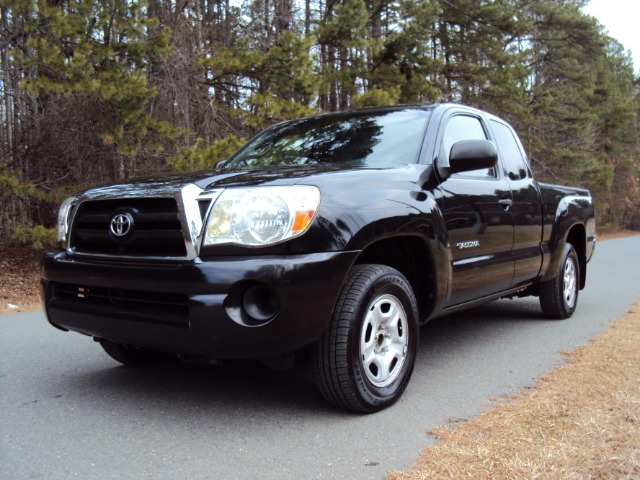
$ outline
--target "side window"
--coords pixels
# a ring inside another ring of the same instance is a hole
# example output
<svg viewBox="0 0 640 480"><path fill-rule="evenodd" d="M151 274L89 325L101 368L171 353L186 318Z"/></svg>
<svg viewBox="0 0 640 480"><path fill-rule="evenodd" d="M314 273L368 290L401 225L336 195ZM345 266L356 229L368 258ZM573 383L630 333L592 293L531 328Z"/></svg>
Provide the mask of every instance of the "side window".
<svg viewBox="0 0 640 480"><path fill-rule="evenodd" d="M452 145L460 140L481 140L488 139L481 122L478 118L465 115L456 115L449 120L445 128L442 142L442 146L444 153L448 158ZM454 177L496 178L496 169L493 167L489 169L485 168L461 173L452 175Z"/></svg>
<svg viewBox="0 0 640 480"><path fill-rule="evenodd" d="M496 137L496 142L506 169L508 177L512 180L517 180L526 178L530 176L530 170L519 145L511 129L506 125L497 121L491 120L491 125Z"/></svg>

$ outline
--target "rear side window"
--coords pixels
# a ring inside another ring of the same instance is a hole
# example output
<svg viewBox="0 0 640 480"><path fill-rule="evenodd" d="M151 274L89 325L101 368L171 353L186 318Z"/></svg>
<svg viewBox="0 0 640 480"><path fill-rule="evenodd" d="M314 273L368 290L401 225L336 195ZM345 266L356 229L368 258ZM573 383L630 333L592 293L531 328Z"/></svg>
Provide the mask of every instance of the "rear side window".
<svg viewBox="0 0 640 480"><path fill-rule="evenodd" d="M446 125L443 137L442 144L445 154L448 158L452 147L456 142L464 140L484 140L488 138L481 122L478 118L466 115L456 115L451 118ZM495 167L491 167L455 174L452 177L496 178L496 173Z"/></svg>
<svg viewBox="0 0 640 480"><path fill-rule="evenodd" d="M491 126L496 137L496 142L505 167L507 172L507 176L512 180L517 180L526 178L531 176L529 168L525 158L512 130L506 125L497 121L491 120Z"/></svg>

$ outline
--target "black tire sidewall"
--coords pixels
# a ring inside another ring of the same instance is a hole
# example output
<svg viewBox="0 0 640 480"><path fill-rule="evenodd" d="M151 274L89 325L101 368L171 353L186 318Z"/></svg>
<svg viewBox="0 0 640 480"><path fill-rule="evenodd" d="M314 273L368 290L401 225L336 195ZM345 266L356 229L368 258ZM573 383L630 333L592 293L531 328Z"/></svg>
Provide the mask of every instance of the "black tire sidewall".
<svg viewBox="0 0 640 480"><path fill-rule="evenodd" d="M567 244L558 278L558 282L559 294L562 302L562 306L567 317L572 315L577 308L579 291L580 289L580 268L577 253L571 244ZM575 290L574 294L575 296L573 304L570 308L564 298L564 272L566 264L571 259L575 273Z"/></svg>
<svg viewBox="0 0 640 480"><path fill-rule="evenodd" d="M353 317L350 331L349 346L349 353L352 378L359 395L369 407L375 410L381 409L397 400L406 387L411 376L415 360L418 343L417 306L409 285L405 278L398 272L389 268L372 278L365 294L360 298L358 307ZM399 375L390 385L383 387L378 387L372 384L368 379L362 364L359 344L363 323L370 306L375 299L386 294L392 295L400 301L405 311L408 334L407 354L402 367L402 371Z"/></svg>
<svg viewBox="0 0 640 480"><path fill-rule="evenodd" d="M579 260L577 253L572 245L568 243L564 246L562 258L555 276L551 279L542 283L540 287L540 304L546 317L553 319L566 319L572 316L577 307L580 281L581 276ZM575 299L572 307L567 306L564 296L564 271L568 261L572 260L576 272Z"/></svg>

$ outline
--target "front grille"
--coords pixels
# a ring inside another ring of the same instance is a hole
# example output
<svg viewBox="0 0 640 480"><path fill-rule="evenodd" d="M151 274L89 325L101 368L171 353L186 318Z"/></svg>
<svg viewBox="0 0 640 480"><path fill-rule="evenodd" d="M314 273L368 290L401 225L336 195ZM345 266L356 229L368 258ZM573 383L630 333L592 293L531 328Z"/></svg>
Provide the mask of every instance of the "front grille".
<svg viewBox="0 0 640 480"><path fill-rule="evenodd" d="M86 286L55 282L52 285L53 299L57 302L62 302L69 308L80 308L85 312L114 316L125 320L129 319L133 320L187 327L189 322L188 317L189 299L186 294L181 294L161 292L154 292L116 288Z"/></svg>
<svg viewBox="0 0 640 480"><path fill-rule="evenodd" d="M74 218L70 238L70 247L74 252L87 254L141 257L186 257L186 248L176 200L172 198L124 198L117 199L86 201L80 204ZM128 221L125 217L131 220L130 231L111 225L118 216L121 224ZM120 236L115 234L125 232Z"/></svg>

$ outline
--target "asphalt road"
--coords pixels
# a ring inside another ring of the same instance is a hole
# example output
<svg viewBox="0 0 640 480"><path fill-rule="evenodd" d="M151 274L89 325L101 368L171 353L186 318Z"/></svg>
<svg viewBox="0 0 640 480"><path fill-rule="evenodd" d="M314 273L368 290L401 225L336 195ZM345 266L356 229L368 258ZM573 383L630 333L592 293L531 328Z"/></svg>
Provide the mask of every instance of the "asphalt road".
<svg viewBox="0 0 640 480"><path fill-rule="evenodd" d="M301 367L289 372L275 372L255 362L240 362L223 368L200 364L181 364L148 370L133 370L117 365L89 338L56 330L47 324L41 311L0 316L0 479L148 478L159 479L309 479L332 478L357 479L381 479L388 470L409 467L416 459L420 450L434 442L425 432L434 426L469 418L491 403L489 398L516 393L534 384L538 375L563 361L558 352L579 346L607 328L607 322L622 315L640 295L640 236L599 243L588 273L587 288L580 293L578 309L571 319L564 321L543 320L536 299L504 300L427 325L421 331L420 351L412 381L400 402L384 412L367 416L344 413L325 406Z"/></svg>

